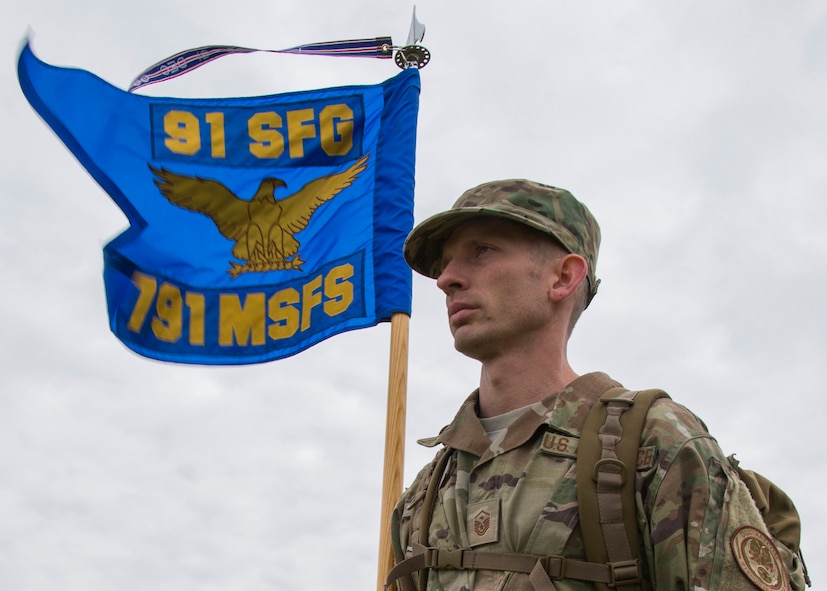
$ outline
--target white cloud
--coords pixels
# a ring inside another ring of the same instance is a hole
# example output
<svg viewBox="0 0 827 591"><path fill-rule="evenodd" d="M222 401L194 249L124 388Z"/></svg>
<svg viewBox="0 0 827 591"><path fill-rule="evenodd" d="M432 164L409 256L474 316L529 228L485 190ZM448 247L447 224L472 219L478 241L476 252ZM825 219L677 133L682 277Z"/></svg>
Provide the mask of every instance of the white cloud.
<svg viewBox="0 0 827 591"><path fill-rule="evenodd" d="M600 294L581 320L570 350L578 371L605 370L632 387L664 387L705 419L726 450L775 479L792 494L804 516L804 556L818 557L824 546L817 533L827 525L817 478L825 466L817 441L825 413L819 371L825 360L826 239L824 234L826 178L827 12L819 3L698 2L680 7L647 3L529 4L426 0L416 3L433 59L423 72L417 163L417 220L449 206L464 189L499 176L528 177L569 188L594 210L604 230ZM294 358L261 366L232 368L183 367L149 361L128 352L108 331L101 274L101 246L125 228L125 218L26 104L11 68L5 68L0 98L8 137L0 174L4 212L0 219L0 320L0 588L24 591L54 588L84 590L362 589L375 585L389 332L386 326L338 336ZM8 64L30 26L38 55L49 63L84 68L123 88L143 68L177 50L217 42L278 49L309 41L390 34L404 41L411 7L382 2L240 2L148 2L141 4L36 0L4 11L0 24ZM406 482L431 455L413 440L434 434L451 416L478 379L477 366L453 352L439 295L431 282L416 278L411 333ZM390 62L262 54L226 58L175 81L153 87L147 94L191 96L274 93L316 87L380 82L397 72ZM818 583L827 573L812 557L809 566Z"/></svg>

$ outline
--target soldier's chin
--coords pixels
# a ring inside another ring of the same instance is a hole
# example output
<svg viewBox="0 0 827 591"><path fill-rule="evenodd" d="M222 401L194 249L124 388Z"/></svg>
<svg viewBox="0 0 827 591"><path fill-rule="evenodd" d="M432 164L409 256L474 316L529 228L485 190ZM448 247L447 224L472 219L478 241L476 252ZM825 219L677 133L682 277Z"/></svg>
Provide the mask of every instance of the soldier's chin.
<svg viewBox="0 0 827 591"><path fill-rule="evenodd" d="M473 359L481 360L485 357L485 353L491 346L490 340L476 334L472 334L470 330L463 330L464 326L457 329L452 330L454 337L454 348L464 355Z"/></svg>

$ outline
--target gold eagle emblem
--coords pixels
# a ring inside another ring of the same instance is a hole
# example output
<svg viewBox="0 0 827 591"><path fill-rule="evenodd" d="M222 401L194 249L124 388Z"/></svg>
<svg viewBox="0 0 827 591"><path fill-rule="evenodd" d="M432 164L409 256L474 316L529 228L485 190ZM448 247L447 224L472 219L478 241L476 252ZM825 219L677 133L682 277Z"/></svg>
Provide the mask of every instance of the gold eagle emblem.
<svg viewBox="0 0 827 591"><path fill-rule="evenodd" d="M230 262L229 275L236 277L243 273L291 269L301 270L302 260L299 253L300 244L294 235L306 228L313 213L322 205L350 186L364 170L369 156L365 155L343 172L330 174L308 182L298 192L276 201L275 190L280 187L286 188L286 183L278 178L263 178L252 200L241 199L219 181L177 174L164 169L149 168L159 178L153 179L161 194L175 205L210 217L224 237L235 242L231 255L245 263Z"/></svg>

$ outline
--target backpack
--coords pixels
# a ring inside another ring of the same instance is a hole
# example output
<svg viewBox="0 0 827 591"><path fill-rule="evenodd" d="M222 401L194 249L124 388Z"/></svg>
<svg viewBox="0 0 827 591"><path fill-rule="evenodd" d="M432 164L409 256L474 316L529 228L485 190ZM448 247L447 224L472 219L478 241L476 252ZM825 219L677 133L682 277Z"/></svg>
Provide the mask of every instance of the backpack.
<svg viewBox="0 0 827 591"><path fill-rule="evenodd" d="M641 454L648 451L639 447L647 412L654 401L669 396L661 390L630 391L623 388L613 388L602 395L589 411L582 430L577 455L577 483L581 533L588 562L614 564L614 569L641 568L640 545L635 497L635 472ZM733 455L727 459L748 489L779 552L775 554L785 565L798 590L811 584L800 550L800 517L789 497L778 487L760 474L741 468ZM745 574L761 589L761 574L742 568ZM641 577L635 584L641 589L650 589L650 584ZM601 590L608 591L612 584L595 583ZM763 584L772 583L770 576L763 572Z"/></svg>

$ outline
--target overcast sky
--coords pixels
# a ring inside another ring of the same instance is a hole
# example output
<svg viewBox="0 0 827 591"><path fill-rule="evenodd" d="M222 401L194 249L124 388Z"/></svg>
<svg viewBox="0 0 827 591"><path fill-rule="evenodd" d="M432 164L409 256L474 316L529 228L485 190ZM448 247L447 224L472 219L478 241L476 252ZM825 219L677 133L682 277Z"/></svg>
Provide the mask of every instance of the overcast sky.
<svg viewBox="0 0 827 591"><path fill-rule="evenodd" d="M464 189L495 178L526 177L567 188L589 205L602 226L601 291L579 323L569 349L575 371L604 370L631 388L661 387L702 417L725 450L776 481L793 496L804 519L803 548L816 584L825 585L827 460L819 442L827 421L822 372L827 361L827 5L818 1L572 2L560 1L420 0L416 8L433 61L423 70L417 153L416 220L448 207ZM390 330L388 325L337 336L291 359L239 368L186 366L149 361L127 350L109 331L102 280L102 246L126 228L126 218L28 105L17 84L15 65L21 42L30 31L37 56L51 64L83 68L124 89L143 68L181 49L219 43L276 49L317 41L388 35L401 44L407 36L412 4L366 0L200 1L29 0L0 8L4 68L0 90L5 136L0 174L0 324L0 588L5 590L154 591L364 590L375 587ZM444 426L478 381L478 366L453 351L441 298L432 281L415 278L411 339L405 482L432 456L414 443ZM399 72L392 61L253 54L225 58L173 81L149 87L145 94L196 97L266 94L340 85L378 83Z"/></svg>

